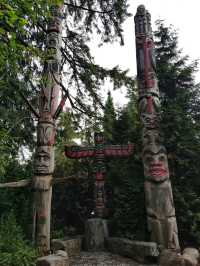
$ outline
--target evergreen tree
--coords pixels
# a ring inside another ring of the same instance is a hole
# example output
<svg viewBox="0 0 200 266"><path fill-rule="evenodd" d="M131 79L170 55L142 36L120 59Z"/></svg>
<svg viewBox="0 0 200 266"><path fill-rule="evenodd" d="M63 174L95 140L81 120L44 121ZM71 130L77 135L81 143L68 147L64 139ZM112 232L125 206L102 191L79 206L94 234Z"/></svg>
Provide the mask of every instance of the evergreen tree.
<svg viewBox="0 0 200 266"><path fill-rule="evenodd" d="M37 103L36 98L42 84L41 76L45 57L45 43L49 13L49 6L63 1L62 0L48 1L41 0L37 1L19 1L1 0L0 11L1 22L0 27L0 49L1 53L0 64L0 73L2 78L0 83L1 95L0 94L2 120L0 121L2 128L9 132L19 145L28 145L33 148L34 143L30 136L34 130L34 123L29 111L23 101L20 97L19 93L23 93L28 100L32 102L37 110ZM90 107L91 98L95 99L98 108L102 105L100 96L98 92L106 77L110 77L113 82L115 87L119 87L125 84L129 86L133 79L126 77L127 71L121 71L116 67L112 69L106 69L96 64L90 52L88 42L92 39L94 34L98 35L101 43L118 40L123 44L122 25L125 19L130 15L127 11L128 6L126 1L117 0L113 1L108 1L90 0L84 1L81 0L77 1L65 1L63 12L63 23L64 31L62 52L65 84L68 96L68 100L75 111L86 113L91 116L97 111ZM23 133L24 138L16 138Z"/></svg>
<svg viewBox="0 0 200 266"><path fill-rule="evenodd" d="M20 1L14 0L2 0L0 4L0 73L1 77L0 84L0 137L1 135L0 150L4 152L0 156L1 167L0 168L0 181L7 181L16 180L27 177L31 178L32 174L31 168L32 158L22 166L19 156L19 152L26 149L32 153L35 146L35 117L31 115L29 110L24 101L24 97L34 108L37 112L38 106L38 94L42 85L42 75L44 62L47 56L45 49L45 44L47 33L47 27L50 14L49 9L50 5L65 3L62 14L63 24L63 46L61 50L63 59L62 61L63 81L65 78L65 86L61 84L62 91L68 95L68 104L71 105L75 113L74 117L82 118L86 113L90 118L93 117L96 111L91 104L91 99L96 103L98 110L102 107L101 98L99 94L99 88L107 77L110 77L115 87L119 87L125 84L128 86L132 83L132 79L127 77L127 71L122 71L116 67L112 69L106 69L96 64L90 52L88 44L95 34L99 37L101 43L106 42L119 41L123 44L122 25L126 18L130 15L127 11L128 6L126 0L107 1L91 0L84 1L80 0L76 1L48 0L28 1L24 0ZM8 211L15 197L9 197L10 191L1 194L1 211ZM60 150L56 156L61 164L59 160L60 154ZM62 165L63 169L58 174L59 176L66 166ZM21 210L19 205L16 211ZM79 125L83 123L78 119ZM72 171L72 165L69 170ZM60 118L62 123L63 117ZM18 215L22 215L19 211Z"/></svg>
<svg viewBox="0 0 200 266"><path fill-rule="evenodd" d="M200 218L199 205L199 196L200 182L199 180L200 168L196 161L200 154L200 135L199 113L200 109L199 100L200 85L195 83L194 76L197 66L197 61L190 63L187 56L182 56L181 52L178 48L178 37L176 31L171 27L165 27L162 21L157 22L158 29L155 33L155 40L157 63L157 73L161 95L162 107L162 118L161 125L164 136L164 142L168 150L169 162L172 183L180 238L182 246L189 245L199 245L200 238L199 231ZM115 136L113 141L118 143L130 140L135 143L134 155L125 161L112 162L109 166L108 180L108 184L114 191L111 199L113 211L112 215L113 235L129 236L133 238L149 239L145 232L145 227L139 227L136 225L146 224L146 219L145 210L142 211L141 206L145 206L144 198L143 186L144 179L140 156L141 148L141 131L137 113L137 105L134 90L131 90L128 95L130 100L127 107L119 111L119 113L114 132ZM131 225L132 216L133 212L135 218ZM131 192L128 190L132 185ZM126 208L129 210L127 213Z"/></svg>
<svg viewBox="0 0 200 266"><path fill-rule="evenodd" d="M199 198L200 180L199 182L200 169L199 164L195 163L200 154L200 141L199 143L200 126L199 122L200 100L199 96L200 90L200 85L195 83L194 76L197 66L197 62L189 63L188 56L183 56L178 48L178 36L172 27L166 27L162 21L157 22L158 29L155 33L155 39L157 62L157 72L161 94L162 106L162 127L165 139L165 143L169 156L170 170L175 202L176 212L180 237L183 245L188 244L198 244L200 239L199 232L199 221L200 213L197 207L199 203Z"/></svg>
<svg viewBox="0 0 200 266"><path fill-rule="evenodd" d="M113 99L111 95L111 94L110 90L107 95L107 99L105 105L103 120L103 128L105 140L106 141L109 143L112 143L113 141L113 136L114 126L116 118L115 110L114 108Z"/></svg>
<svg viewBox="0 0 200 266"><path fill-rule="evenodd" d="M137 108L137 103L136 88L133 86L128 90L127 97L129 101L127 105L117 111L115 122L111 127L106 127L110 129L113 144L126 144L129 142L134 143L134 150L132 155L126 158L118 158L106 161L107 169L106 179L107 201L107 206L109 210L109 214L111 234L115 236L126 237L133 239L145 240L145 229L146 221L143 184L144 181L142 164L140 156L141 139L139 118Z"/></svg>

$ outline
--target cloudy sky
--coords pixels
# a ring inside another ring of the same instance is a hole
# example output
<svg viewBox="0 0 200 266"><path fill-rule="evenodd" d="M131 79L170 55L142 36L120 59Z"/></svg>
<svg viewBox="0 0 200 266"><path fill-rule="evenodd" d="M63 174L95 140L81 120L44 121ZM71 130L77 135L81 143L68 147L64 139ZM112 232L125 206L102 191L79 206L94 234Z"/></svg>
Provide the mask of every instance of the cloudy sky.
<svg viewBox="0 0 200 266"><path fill-rule="evenodd" d="M200 1L198 0L129 0L129 12L133 14L124 24L124 29L125 45L121 46L118 44L103 45L105 46L98 48L98 43L94 41L91 45L92 53L94 55L97 62L98 63L106 67L111 67L118 65L123 69L130 69L130 75L135 76L136 74L135 42L134 31L134 16L136 12L138 5L143 4L148 9L151 14L152 20L152 28L155 29L155 25L154 22L158 19L165 20L167 26L171 24L178 30L179 38L179 48L183 49L183 53L184 55L188 54L191 60L200 58L200 36L199 32L200 20ZM119 98L122 92L116 92L115 103L121 105ZM200 83L200 70L196 76L196 80Z"/></svg>

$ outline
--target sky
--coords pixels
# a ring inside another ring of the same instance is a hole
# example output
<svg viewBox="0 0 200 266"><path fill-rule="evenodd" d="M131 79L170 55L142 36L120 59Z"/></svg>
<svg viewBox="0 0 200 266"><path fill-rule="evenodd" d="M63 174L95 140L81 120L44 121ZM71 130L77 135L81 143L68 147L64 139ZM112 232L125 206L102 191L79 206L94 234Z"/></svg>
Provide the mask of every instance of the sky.
<svg viewBox="0 0 200 266"><path fill-rule="evenodd" d="M161 19L165 21L165 25L169 26L171 23L178 32L179 37L178 40L179 46L183 51L183 55L189 55L191 61L200 58L200 36L199 32L200 20L200 0L129 0L129 12L133 14L133 16L127 19L123 26L125 45L121 47L118 43L110 44L106 44L101 47L98 47L98 43L94 40L90 45L92 53L97 63L105 67L112 67L119 65L121 69L129 69L129 75L136 77L136 60L135 43L134 20L134 16L137 10L137 6L143 4L150 13L152 21L152 28L155 29L155 22L157 19ZM113 93L115 104L121 106L126 102L125 97L122 101L123 90ZM200 70L196 75L196 81L200 83ZM111 85L107 84L108 88Z"/></svg>

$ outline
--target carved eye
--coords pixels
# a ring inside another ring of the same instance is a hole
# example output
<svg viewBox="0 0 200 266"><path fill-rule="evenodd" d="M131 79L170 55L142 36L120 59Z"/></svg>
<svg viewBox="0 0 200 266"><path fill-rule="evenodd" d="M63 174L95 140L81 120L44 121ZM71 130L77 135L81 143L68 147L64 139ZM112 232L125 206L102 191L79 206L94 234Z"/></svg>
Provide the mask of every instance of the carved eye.
<svg viewBox="0 0 200 266"><path fill-rule="evenodd" d="M44 161L48 161L49 159L49 157L48 156L44 156L43 159Z"/></svg>
<svg viewBox="0 0 200 266"><path fill-rule="evenodd" d="M160 155L159 157L159 161L165 161L165 155Z"/></svg>
<svg viewBox="0 0 200 266"><path fill-rule="evenodd" d="M146 156L144 161L147 163L149 163L154 159L150 156Z"/></svg>

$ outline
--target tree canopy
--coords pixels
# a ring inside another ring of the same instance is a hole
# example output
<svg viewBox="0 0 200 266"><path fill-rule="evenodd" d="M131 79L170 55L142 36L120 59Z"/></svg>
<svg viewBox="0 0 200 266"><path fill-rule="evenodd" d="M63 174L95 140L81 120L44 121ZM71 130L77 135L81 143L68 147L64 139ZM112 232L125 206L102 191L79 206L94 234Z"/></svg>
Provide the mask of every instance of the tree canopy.
<svg viewBox="0 0 200 266"><path fill-rule="evenodd" d="M69 227L74 226L76 232L81 233L84 221L92 212L93 187L92 164L88 159L77 162L64 159L63 152L64 143L73 144L76 138L83 140L82 144L92 144L91 134L94 130L94 124L98 118L99 128L103 128L107 141L115 144L134 143L134 154L125 160L107 161L106 189L107 193L107 205L113 236L126 236L131 238L145 240L149 238L146 232L146 218L143 183L144 179L141 157L141 130L137 108L137 89L133 78L127 76L127 71L122 71L117 67L110 69L106 69L96 64L90 52L89 43L96 33L100 38L100 43L118 41L123 45L123 35L122 24L129 15L127 1L123 0L65 0L62 16L63 22L62 72L63 72L61 88L63 93L69 92L68 105L74 108L62 114L58 123L56 151L56 165L55 176L59 177L79 173L86 178L79 181L71 181L62 187L58 186L54 191L53 214L53 227L57 229L62 226L68 234ZM35 144L35 132L36 118L32 115L24 101L25 97L37 111L37 96L40 89L42 80L43 64L45 60L45 40L49 15L49 5L63 3L59 0L50 1L1 0L0 7L0 96L0 180L5 181L20 179L32 176L32 157L25 165L20 155L20 151L24 152L26 147L28 151L33 152ZM167 149L179 231L182 246L189 245L199 245L200 241L199 229L200 221L199 203L200 167L197 161L200 155L200 96L200 85L195 82L194 75L198 65L196 61L190 63L187 56L183 56L178 47L178 34L172 27L166 27L163 21L157 21L157 31L154 32L157 64L157 73L162 104L162 121L161 125L164 138L164 143ZM16 217L21 218L22 209L25 210L23 219L19 219L23 226L28 225L29 206L29 190L21 189L17 191L4 190L0 195L0 211L5 213L14 208ZM119 110L114 107L112 97L110 92L105 105L99 92L106 78L110 78L114 88L125 86L127 90L128 104ZM62 217L64 204L65 217ZM0 235L4 231L0 228Z"/></svg>
<svg viewBox="0 0 200 266"><path fill-rule="evenodd" d="M19 154L25 150L20 147L25 147L30 151L34 150L35 142L34 134L36 117L30 113L28 106L24 102L25 98L37 112L38 105L38 94L42 85L42 79L43 67L46 55L45 52L45 47L48 19L50 15L49 10L50 6L63 4L62 16L63 24L62 68L63 77L61 87L62 93L68 93L68 104L76 114L74 117L78 125L83 124L79 120L82 114L90 115L90 119L95 116L96 110L103 107L101 97L99 91L106 78L110 77L113 82L114 87L119 87L123 85L130 86L133 84L133 79L127 76L127 72L121 70L116 67L112 69L106 69L95 63L94 59L90 53L89 42L93 37L94 33L100 35L100 43L107 42L119 41L123 44L123 34L122 25L126 18L131 15L128 12L128 5L126 0L102 1L93 0L91 1L62 1L58 0L50 1L6 1L2 0L0 4L0 16L1 20L0 27L0 49L1 53L0 64L0 88L1 92L0 97L1 105L0 110L1 114L0 125L4 155L1 156L1 161L5 163L8 155L15 159ZM89 103L95 102L95 108Z"/></svg>

